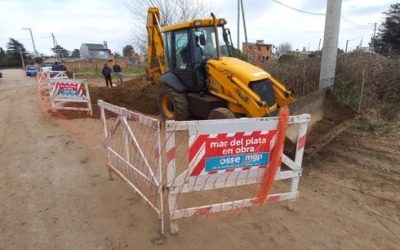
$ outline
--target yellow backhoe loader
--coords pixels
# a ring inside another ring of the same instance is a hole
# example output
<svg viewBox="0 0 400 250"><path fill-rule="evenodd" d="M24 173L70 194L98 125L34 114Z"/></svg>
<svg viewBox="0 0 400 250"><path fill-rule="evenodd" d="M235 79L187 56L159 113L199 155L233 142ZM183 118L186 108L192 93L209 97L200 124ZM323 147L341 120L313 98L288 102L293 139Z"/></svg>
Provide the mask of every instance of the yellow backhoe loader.
<svg viewBox="0 0 400 250"><path fill-rule="evenodd" d="M221 18L217 18L212 14L210 19L199 19L162 27L160 25L160 13L157 7L148 8L147 27L148 35L147 64L146 71L148 79L153 83L161 86L158 103L161 116L165 119L181 120L196 119L223 119L239 117L262 117L272 115L279 107L290 105L291 114L311 113L312 117L310 130L318 123L321 128L313 135L316 139L321 136L327 137L323 141L317 140L315 145L311 145L308 139L308 147L316 151L327 143L343 130L347 121L354 116L354 112L344 104L337 100L329 90L318 91L297 101L293 95L286 87L264 70L251 64L234 57L234 50L229 29L225 28L226 20ZM289 131L288 136L291 141L296 140L295 135L291 136Z"/></svg>

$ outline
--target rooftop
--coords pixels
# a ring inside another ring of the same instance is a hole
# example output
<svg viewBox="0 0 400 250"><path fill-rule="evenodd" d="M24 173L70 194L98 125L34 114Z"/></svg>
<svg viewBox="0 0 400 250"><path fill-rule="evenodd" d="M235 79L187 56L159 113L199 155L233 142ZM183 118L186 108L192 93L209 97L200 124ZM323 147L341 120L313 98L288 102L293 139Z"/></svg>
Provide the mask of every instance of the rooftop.
<svg viewBox="0 0 400 250"><path fill-rule="evenodd" d="M84 43L83 44L87 46L89 50L93 50L108 51L108 49L102 44L85 43Z"/></svg>

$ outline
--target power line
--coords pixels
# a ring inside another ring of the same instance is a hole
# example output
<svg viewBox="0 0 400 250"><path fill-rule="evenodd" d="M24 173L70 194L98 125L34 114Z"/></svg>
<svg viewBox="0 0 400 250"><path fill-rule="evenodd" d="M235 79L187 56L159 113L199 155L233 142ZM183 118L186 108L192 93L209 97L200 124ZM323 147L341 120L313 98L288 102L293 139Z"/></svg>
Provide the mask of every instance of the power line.
<svg viewBox="0 0 400 250"><path fill-rule="evenodd" d="M296 8L281 2L277 0L271 0L274 2L278 4L288 8L296 11L299 12L312 15L325 16L325 13L318 13L310 12Z"/></svg>
<svg viewBox="0 0 400 250"><path fill-rule="evenodd" d="M348 39L348 41L351 41L356 40L362 37L370 31L370 29L368 29L360 35L357 36L351 39Z"/></svg>
<svg viewBox="0 0 400 250"><path fill-rule="evenodd" d="M319 16L323 16L327 15L325 13L321 13L311 12L296 8L292 6L286 4L277 0L271 0L274 2L278 4L293 10L304 14L315 15ZM348 18L342 15L341 14L341 18L346 22L353 25L358 26L367 26L371 24L358 24L352 21Z"/></svg>
<svg viewBox="0 0 400 250"><path fill-rule="evenodd" d="M373 23L363 24L358 24L352 21L346 17L342 15L341 14L342 19L346 22L353 25L362 27L367 26L369 26Z"/></svg>

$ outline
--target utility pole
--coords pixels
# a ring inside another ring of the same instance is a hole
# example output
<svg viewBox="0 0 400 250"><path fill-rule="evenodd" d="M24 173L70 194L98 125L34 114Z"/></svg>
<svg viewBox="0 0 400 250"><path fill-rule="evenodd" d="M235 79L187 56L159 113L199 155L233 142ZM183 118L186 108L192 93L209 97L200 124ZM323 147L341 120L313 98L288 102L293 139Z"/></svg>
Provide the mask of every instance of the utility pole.
<svg viewBox="0 0 400 250"><path fill-rule="evenodd" d="M346 42L345 53L347 53L349 40L346 40Z"/></svg>
<svg viewBox="0 0 400 250"><path fill-rule="evenodd" d="M318 52L320 49L321 41L321 37L319 40L318 48Z"/></svg>
<svg viewBox="0 0 400 250"><path fill-rule="evenodd" d="M39 57L38 50L37 52L34 40L33 35L31 28L21 28L24 30L29 30L32 42L33 47L36 57Z"/></svg>
<svg viewBox="0 0 400 250"><path fill-rule="evenodd" d="M53 41L53 47L54 45L55 52L57 56L57 59L59 62L60 58L60 53L57 47L57 42L53 33L50 35L52 35Z"/></svg>
<svg viewBox="0 0 400 250"><path fill-rule="evenodd" d="M374 25L374 29L372 43L372 52L375 52L375 40L376 36L377 22L375 22Z"/></svg>
<svg viewBox="0 0 400 250"><path fill-rule="evenodd" d="M238 0L237 3L237 49L241 50L240 49L240 0Z"/></svg>
<svg viewBox="0 0 400 250"><path fill-rule="evenodd" d="M21 47L18 47L18 50L20 54L22 64L22 68L25 69L25 63L23 57L23 55Z"/></svg>
<svg viewBox="0 0 400 250"><path fill-rule="evenodd" d="M247 35L247 31L245 19L245 16L243 4L243 0L240 0L241 6L242 15L243 21L244 30L245 40L246 45L248 42Z"/></svg>
<svg viewBox="0 0 400 250"><path fill-rule="evenodd" d="M324 37L322 56L320 76L319 89L323 89L325 88L332 87L334 83L337 56L338 40L340 26L341 8L342 0L327 0L327 4L325 24Z"/></svg>

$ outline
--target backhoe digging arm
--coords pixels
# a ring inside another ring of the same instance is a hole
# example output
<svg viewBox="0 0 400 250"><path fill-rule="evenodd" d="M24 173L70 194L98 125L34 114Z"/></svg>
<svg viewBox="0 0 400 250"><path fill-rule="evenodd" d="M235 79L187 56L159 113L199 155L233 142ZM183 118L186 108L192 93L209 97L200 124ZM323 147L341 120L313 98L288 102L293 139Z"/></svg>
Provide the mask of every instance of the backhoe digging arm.
<svg viewBox="0 0 400 250"><path fill-rule="evenodd" d="M160 27L160 13L158 8L153 7L148 9L147 22L146 28L148 33L147 60L147 65L146 69L147 79L153 83L159 85L159 79L161 75L165 73L165 63L164 48L164 44Z"/></svg>

